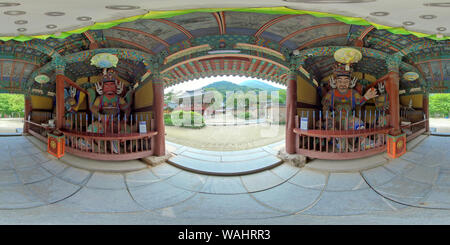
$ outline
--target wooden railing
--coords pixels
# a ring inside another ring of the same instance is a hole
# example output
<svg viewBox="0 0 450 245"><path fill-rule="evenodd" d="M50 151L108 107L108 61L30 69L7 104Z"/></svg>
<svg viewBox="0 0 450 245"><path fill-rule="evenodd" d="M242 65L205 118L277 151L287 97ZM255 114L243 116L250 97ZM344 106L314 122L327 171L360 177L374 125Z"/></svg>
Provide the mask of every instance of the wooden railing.
<svg viewBox="0 0 450 245"><path fill-rule="evenodd" d="M98 160L121 161L141 158L153 155L154 147L154 137L157 133L154 128L154 120L150 119L150 130L146 133L140 133L136 132L124 133L111 132L95 133L64 129L62 131L66 137L66 150L67 152L81 157Z"/></svg>
<svg viewBox="0 0 450 245"><path fill-rule="evenodd" d="M341 160L346 159L352 159L364 157L380 153L386 150L386 136L391 128L386 126L378 126L374 121L385 117L385 115L375 113L373 118L364 118L364 123L365 127L355 127L359 129L348 125L359 125L355 122L363 122L360 118L353 116L344 118L339 122L344 122L344 128L342 125L336 126L334 119L330 119L334 122L330 123L327 117L324 123L320 114L319 125L313 120L313 129L300 129L299 116L296 116L295 121L296 126L293 131L296 133L296 153L304 155L312 158Z"/></svg>
<svg viewBox="0 0 450 245"><path fill-rule="evenodd" d="M24 124L27 124L28 126L28 132L32 135L36 137L38 139L46 143L47 143L47 133L52 130L55 129L47 125L45 125L31 121L27 120L24 120Z"/></svg>
<svg viewBox="0 0 450 245"><path fill-rule="evenodd" d="M417 122L411 123L407 125L402 125L401 128L404 129L408 128L409 130L409 132L407 132L406 139L408 141L412 140L413 139L426 132L426 123L427 123L429 119L424 119L422 120Z"/></svg>

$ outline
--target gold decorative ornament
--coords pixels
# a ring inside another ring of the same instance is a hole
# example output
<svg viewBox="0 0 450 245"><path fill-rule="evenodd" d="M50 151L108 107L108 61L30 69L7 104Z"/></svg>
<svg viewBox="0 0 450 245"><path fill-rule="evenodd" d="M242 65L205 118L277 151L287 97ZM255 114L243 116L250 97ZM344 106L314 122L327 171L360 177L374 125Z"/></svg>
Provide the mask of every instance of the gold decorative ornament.
<svg viewBox="0 0 450 245"><path fill-rule="evenodd" d="M419 74L418 74L415 72L406 72L403 76L404 79L408 81L413 81L419 78Z"/></svg>
<svg viewBox="0 0 450 245"><path fill-rule="evenodd" d="M362 58L362 55L360 51L356 49L352 48L340 48L342 49L338 49L334 54L334 59L338 62L345 64L346 64L345 69L345 70L349 71L350 69L350 63L355 63L359 62Z"/></svg>

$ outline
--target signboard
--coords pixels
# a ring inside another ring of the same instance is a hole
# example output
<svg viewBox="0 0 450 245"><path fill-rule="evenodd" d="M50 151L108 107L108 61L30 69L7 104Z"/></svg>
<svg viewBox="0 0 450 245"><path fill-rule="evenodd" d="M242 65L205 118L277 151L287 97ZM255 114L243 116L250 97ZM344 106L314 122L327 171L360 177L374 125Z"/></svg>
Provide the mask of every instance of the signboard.
<svg viewBox="0 0 450 245"><path fill-rule="evenodd" d="M146 121L140 121L139 124L139 131L142 135L143 134L147 133L147 130Z"/></svg>
<svg viewBox="0 0 450 245"><path fill-rule="evenodd" d="M300 129L303 130L308 130L308 117L301 117L300 125Z"/></svg>

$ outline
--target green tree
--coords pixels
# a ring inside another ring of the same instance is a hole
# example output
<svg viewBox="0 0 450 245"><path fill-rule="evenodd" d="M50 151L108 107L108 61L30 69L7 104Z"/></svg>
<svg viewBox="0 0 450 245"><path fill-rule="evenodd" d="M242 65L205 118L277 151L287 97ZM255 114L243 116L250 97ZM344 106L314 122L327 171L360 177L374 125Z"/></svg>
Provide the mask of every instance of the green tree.
<svg viewBox="0 0 450 245"><path fill-rule="evenodd" d="M23 116L24 104L24 96L19 94L0 94L0 114L2 114L0 117L6 114L9 116L13 115L14 116Z"/></svg>
<svg viewBox="0 0 450 245"><path fill-rule="evenodd" d="M430 94L429 101L429 109L430 117L435 117L439 115L441 117L449 117L450 109L450 94Z"/></svg>

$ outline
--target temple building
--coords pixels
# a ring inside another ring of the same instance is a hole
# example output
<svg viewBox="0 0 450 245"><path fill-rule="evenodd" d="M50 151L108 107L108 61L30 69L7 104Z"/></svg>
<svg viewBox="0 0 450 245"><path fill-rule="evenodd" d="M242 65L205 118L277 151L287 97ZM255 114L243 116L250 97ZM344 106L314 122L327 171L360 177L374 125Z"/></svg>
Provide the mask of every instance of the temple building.
<svg viewBox="0 0 450 245"><path fill-rule="evenodd" d="M45 142L55 134L65 137L63 143L65 152L81 157L99 160L126 160L165 155L164 88L190 80L220 75L245 76L269 80L287 86L285 146L286 153L321 159L352 159L387 152L393 159L405 153L407 142L422 134L429 132L429 93L450 93L449 36L445 27L432 26L429 32L414 30L414 23L406 18L402 28L378 20L389 14L384 12L370 12L371 19L283 7L262 7L249 9L209 9L178 11L152 11L109 22L91 22L92 17L81 16L74 17L83 28L58 27L48 23L44 35L36 29L27 29L16 20L14 35L9 35L7 30L1 32L0 58L1 73L0 92L26 94L25 123L24 131ZM136 9L110 5L108 10L129 11ZM20 11L22 4L11 7L0 6L4 9ZM48 12L56 24L58 12ZM425 24L419 23L422 29L430 17L420 17Z"/></svg>

